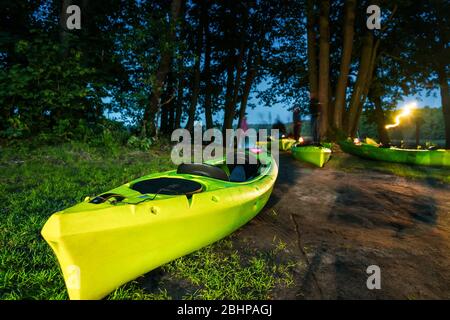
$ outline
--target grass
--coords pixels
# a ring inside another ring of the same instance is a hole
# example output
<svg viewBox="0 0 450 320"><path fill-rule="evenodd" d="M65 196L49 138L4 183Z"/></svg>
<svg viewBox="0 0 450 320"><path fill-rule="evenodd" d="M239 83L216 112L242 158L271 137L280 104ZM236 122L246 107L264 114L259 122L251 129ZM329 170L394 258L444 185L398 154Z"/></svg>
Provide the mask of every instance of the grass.
<svg viewBox="0 0 450 320"><path fill-rule="evenodd" d="M154 147L146 152L137 151L120 146L112 148L93 147L80 143L67 143L53 146L35 146L26 143L0 149L0 299L64 299L68 298L56 259L40 234L41 228L52 213L73 205L88 195L94 195L105 191L150 172L164 171L173 168L167 148ZM292 285L291 263L275 263L278 252L277 245L268 253L241 250L234 249L232 241L228 238L185 257L176 260L149 274L121 287L109 295L108 299L259 299L270 298L270 292L276 285Z"/></svg>
<svg viewBox="0 0 450 320"><path fill-rule="evenodd" d="M204 299L208 300L219 299L266 299L271 298L271 291L275 286L288 287L294 284L293 275L294 262L279 262L278 251L274 248L268 252L258 252L249 248L236 250L231 236L214 244L197 251L192 254L175 260L154 271L147 275L125 285L110 295L107 299L126 299L130 298L137 299Z"/></svg>
<svg viewBox="0 0 450 320"><path fill-rule="evenodd" d="M367 170L373 170L398 176L413 179L426 180L432 183L438 182L439 183L450 183L450 168L444 168L421 166L416 166L412 165L386 162L364 159L354 156L341 153L337 153L332 156L331 160L327 163L327 167L329 167L344 171Z"/></svg>

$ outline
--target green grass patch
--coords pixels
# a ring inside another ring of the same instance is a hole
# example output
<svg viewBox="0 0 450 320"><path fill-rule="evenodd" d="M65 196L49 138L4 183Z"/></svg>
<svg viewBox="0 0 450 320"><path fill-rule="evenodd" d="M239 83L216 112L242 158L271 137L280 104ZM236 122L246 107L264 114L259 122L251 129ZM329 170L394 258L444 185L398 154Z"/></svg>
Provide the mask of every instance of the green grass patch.
<svg viewBox="0 0 450 320"><path fill-rule="evenodd" d="M42 227L52 213L74 205L86 196L99 194L131 180L152 172L164 171L174 168L169 156L169 148L165 146L154 146L146 152L119 146L112 149L108 147L95 147L80 143L68 143L51 146L36 146L29 143L10 146L0 149L0 299L64 299L68 298L56 259L40 234ZM257 299L270 297L270 291L276 284L292 282L289 272L289 265L285 263L275 264L276 250L268 253L248 252L244 254L235 250L229 240L224 240L166 265L156 271L161 281L155 281L153 272L121 287L109 295L108 299L169 299L173 298L200 299L232 298L239 299ZM149 287L148 281L155 282Z"/></svg>

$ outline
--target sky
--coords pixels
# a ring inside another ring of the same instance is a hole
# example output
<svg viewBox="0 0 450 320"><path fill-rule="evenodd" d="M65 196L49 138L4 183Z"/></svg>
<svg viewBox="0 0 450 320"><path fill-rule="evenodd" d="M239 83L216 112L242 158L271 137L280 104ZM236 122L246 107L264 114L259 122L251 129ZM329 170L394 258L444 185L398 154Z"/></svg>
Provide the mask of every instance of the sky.
<svg viewBox="0 0 450 320"><path fill-rule="evenodd" d="M278 117L283 123L292 122L292 114L284 104L278 104L271 107L259 106L254 109L248 110L247 114L247 123L269 123L271 118L272 124ZM434 90L431 92L425 90L419 93L421 94L406 96L403 97L403 102L398 103L399 109L405 104L412 101L417 101L418 108L422 107L427 106L438 108L436 107L441 107L440 95L438 90ZM430 94L427 98L427 91Z"/></svg>

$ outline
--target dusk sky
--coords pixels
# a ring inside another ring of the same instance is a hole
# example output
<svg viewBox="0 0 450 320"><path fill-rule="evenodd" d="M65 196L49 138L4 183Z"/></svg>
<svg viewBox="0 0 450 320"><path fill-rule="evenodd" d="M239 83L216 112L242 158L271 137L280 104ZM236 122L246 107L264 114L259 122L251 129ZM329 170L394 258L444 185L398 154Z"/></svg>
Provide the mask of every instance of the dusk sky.
<svg viewBox="0 0 450 320"><path fill-rule="evenodd" d="M270 118L274 121L278 118L283 122L292 122L292 113L282 104L278 104L270 107L259 106L253 109L248 110L247 119L248 123L259 123L263 122L268 123ZM434 108L441 107L441 102L439 92L439 90L427 91L424 90L420 95L413 95L403 97L403 102L399 103L399 109L407 102L416 100L419 107L429 106ZM256 104L256 99L253 99L252 102ZM427 92L430 93L427 97Z"/></svg>

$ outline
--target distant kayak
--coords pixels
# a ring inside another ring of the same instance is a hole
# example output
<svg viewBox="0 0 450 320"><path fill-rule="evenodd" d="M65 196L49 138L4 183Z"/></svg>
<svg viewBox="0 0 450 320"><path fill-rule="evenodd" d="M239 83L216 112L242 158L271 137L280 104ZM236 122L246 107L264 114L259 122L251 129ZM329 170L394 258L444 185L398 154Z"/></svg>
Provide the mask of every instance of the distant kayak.
<svg viewBox="0 0 450 320"><path fill-rule="evenodd" d="M60 264L70 299L101 299L120 286L170 261L199 249L225 237L252 219L264 206L270 197L278 172L277 164L270 155L262 153L257 156L249 153L236 155L235 164L226 164L224 158L207 163L191 164L182 164L175 170L147 175L92 198L87 198L81 203L52 215L42 229L42 235L53 250Z"/></svg>
<svg viewBox="0 0 450 320"><path fill-rule="evenodd" d="M279 145L279 150L282 151L289 151L293 145L297 142L295 139L287 138L284 138L280 139L272 139L266 142L258 142L257 144L258 146L268 148L266 149L271 150L271 144L274 143L278 143Z"/></svg>
<svg viewBox="0 0 450 320"><path fill-rule="evenodd" d="M298 142L294 139L288 138L283 138L279 140L280 146L279 145L280 150L285 151L286 151L290 150L293 145Z"/></svg>
<svg viewBox="0 0 450 320"><path fill-rule="evenodd" d="M291 150L293 157L298 160L312 164L319 167L323 167L328 160L330 159L331 155L331 149L321 146L303 145L292 146Z"/></svg>
<svg viewBox="0 0 450 320"><path fill-rule="evenodd" d="M364 143L356 144L350 141L341 141L339 144L344 152L364 158L381 161L427 166L434 166L441 167L443 166L450 167L450 150L441 149L435 150L413 149L404 149L392 147L388 148L384 148L371 144Z"/></svg>

